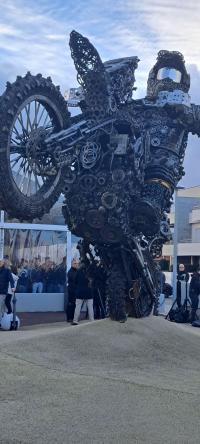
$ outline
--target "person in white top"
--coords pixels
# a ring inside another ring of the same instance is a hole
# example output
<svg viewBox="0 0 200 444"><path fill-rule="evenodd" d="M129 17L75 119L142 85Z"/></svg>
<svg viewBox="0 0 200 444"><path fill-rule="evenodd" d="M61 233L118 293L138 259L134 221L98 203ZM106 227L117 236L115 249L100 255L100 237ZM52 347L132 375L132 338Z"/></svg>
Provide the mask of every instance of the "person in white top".
<svg viewBox="0 0 200 444"><path fill-rule="evenodd" d="M12 308L11 304L13 293L16 289L18 280L19 279L17 275L17 267L13 266L10 267L11 272L14 282L14 288L11 289L11 287L10 282L8 288L8 292L5 299L5 304L7 309L7 313L9 314L12 313Z"/></svg>

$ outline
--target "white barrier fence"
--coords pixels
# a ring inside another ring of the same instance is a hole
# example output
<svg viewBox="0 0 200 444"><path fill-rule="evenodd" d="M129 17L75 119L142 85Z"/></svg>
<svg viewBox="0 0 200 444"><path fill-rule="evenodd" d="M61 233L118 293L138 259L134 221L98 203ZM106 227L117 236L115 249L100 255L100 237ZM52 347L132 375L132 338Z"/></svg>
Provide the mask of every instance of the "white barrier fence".
<svg viewBox="0 0 200 444"><path fill-rule="evenodd" d="M17 313L24 312L56 312L64 310L64 293L16 293L17 303Z"/></svg>

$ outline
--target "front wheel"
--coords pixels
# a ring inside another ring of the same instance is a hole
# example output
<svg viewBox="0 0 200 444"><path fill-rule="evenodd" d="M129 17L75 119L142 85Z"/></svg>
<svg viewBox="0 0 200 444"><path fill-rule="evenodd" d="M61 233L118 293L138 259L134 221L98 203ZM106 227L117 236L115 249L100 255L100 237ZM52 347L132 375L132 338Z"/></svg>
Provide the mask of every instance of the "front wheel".
<svg viewBox="0 0 200 444"><path fill-rule="evenodd" d="M65 101L58 88L54 86L50 78L44 79L41 74L34 76L29 73L24 78L20 77L12 84L8 83L5 93L1 96L0 107L0 203L1 208L7 211L10 217L14 217L23 220L31 221L37 217L41 217L48 212L58 198L62 190L62 171L56 165L52 155L45 154L45 146L42 142L46 136L68 127L70 119Z"/></svg>

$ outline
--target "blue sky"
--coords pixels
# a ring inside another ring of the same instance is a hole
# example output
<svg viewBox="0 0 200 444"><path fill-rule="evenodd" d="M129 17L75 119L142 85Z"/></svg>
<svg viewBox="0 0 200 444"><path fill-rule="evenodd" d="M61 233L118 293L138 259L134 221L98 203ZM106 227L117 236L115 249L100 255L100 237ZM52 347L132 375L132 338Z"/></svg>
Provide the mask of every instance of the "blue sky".
<svg viewBox="0 0 200 444"><path fill-rule="evenodd" d="M7 80L14 82L16 75L24 75L28 69L34 74L40 72L45 76L51 75L55 84L60 84L62 93L70 87L77 85L76 74L70 55L68 44L70 31L74 29L88 37L98 50L103 60L125 56L136 55L141 59L136 74L136 85L138 89L134 97L141 97L145 95L146 81L149 70L155 62L157 53L160 49L177 50L183 52L191 78L191 94L193 102L200 104L200 4L199 0L140 0L32 0L0 0L0 50L1 62L0 85L0 95L3 91ZM200 184L199 163L196 159L200 157L200 139L191 136L189 143L185 161L186 177L183 181L183 185L190 186Z"/></svg>

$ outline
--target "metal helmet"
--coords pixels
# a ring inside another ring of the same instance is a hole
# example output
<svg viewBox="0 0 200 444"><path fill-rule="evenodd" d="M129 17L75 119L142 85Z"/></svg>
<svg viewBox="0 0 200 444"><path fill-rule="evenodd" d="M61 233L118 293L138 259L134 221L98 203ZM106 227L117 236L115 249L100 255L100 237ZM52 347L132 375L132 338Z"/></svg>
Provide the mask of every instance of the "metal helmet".
<svg viewBox="0 0 200 444"><path fill-rule="evenodd" d="M179 89L186 93L189 91L190 85L190 75L187 73L183 56L180 52L174 51L162 50L158 52L157 61L156 63L150 71L147 83L147 98L152 99L157 98L159 91L174 91L175 89Z"/></svg>

